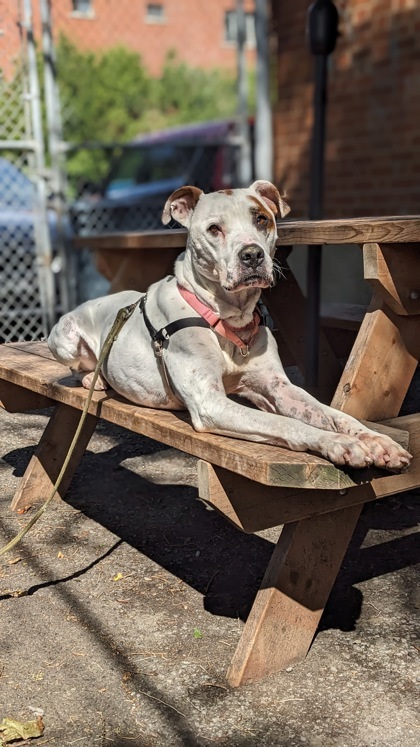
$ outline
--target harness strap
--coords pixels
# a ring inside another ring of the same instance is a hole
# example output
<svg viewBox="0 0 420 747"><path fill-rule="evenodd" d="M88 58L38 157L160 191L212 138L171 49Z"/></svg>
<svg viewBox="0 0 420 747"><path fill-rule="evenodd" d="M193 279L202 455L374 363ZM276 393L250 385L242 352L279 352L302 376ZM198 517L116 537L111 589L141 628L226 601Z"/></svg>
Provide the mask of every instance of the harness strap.
<svg viewBox="0 0 420 747"><path fill-rule="evenodd" d="M147 328L153 342L160 347L167 347L171 335L181 329L191 327L197 327L211 328L211 326L205 319L201 318L191 317L177 320L168 324L159 330L156 330L151 323L146 313L145 308L147 298L147 294L141 298L139 307L144 319Z"/></svg>
<svg viewBox="0 0 420 747"><path fill-rule="evenodd" d="M140 300L139 309L143 316L144 321L152 341L156 357L160 367L163 380L167 395L172 399L178 402L182 407L182 403L175 394L171 383L169 377L163 354L163 349L167 347L170 336L179 330L187 327L198 326L208 328L211 326L203 319L198 319L194 317L174 321L157 331L152 324L146 312L146 307L147 293Z"/></svg>

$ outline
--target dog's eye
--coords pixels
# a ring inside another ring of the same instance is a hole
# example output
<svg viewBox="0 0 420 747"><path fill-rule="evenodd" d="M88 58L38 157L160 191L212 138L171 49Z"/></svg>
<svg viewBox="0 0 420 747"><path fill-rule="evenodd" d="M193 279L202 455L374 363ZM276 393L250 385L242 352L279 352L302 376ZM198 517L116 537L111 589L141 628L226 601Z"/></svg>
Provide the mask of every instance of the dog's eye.
<svg viewBox="0 0 420 747"><path fill-rule="evenodd" d="M266 215L262 214L258 214L256 218L256 221L257 225L262 226L266 226L268 222L268 219Z"/></svg>
<svg viewBox="0 0 420 747"><path fill-rule="evenodd" d="M221 228L219 225L215 224L211 224L208 228L207 230L214 236L216 236L221 232Z"/></svg>

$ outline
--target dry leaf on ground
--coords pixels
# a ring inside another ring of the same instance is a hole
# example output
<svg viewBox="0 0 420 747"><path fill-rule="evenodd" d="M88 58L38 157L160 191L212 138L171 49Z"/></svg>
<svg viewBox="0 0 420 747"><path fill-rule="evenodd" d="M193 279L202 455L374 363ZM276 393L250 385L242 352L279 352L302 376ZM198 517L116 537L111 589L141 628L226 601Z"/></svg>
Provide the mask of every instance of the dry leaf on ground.
<svg viewBox="0 0 420 747"><path fill-rule="evenodd" d="M35 720L25 722L21 722L11 718L4 718L0 723L0 747L19 740L28 740L42 736L44 729L43 721L41 715Z"/></svg>

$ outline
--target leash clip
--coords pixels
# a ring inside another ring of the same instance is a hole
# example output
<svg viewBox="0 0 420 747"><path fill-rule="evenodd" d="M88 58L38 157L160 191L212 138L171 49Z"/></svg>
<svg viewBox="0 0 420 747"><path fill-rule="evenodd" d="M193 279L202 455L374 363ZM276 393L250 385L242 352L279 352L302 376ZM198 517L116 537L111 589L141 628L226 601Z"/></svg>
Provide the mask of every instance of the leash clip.
<svg viewBox="0 0 420 747"><path fill-rule="evenodd" d="M161 340L153 340L153 345L156 356L162 357L163 355L163 344Z"/></svg>

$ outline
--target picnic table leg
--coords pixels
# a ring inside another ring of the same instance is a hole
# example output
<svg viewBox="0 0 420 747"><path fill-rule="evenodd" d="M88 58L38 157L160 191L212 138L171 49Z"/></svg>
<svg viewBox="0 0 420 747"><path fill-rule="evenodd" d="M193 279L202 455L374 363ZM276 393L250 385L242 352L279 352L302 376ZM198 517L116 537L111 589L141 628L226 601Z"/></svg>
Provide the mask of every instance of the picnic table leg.
<svg viewBox="0 0 420 747"><path fill-rule="evenodd" d="M420 316L398 316L382 303L379 297L374 297L369 310L365 317L336 391L331 405L358 418L376 421L397 417L417 367L420 353Z"/></svg>
<svg viewBox="0 0 420 747"><path fill-rule="evenodd" d="M283 529L228 671L228 681L233 686L258 680L304 658L310 646L325 605L358 520L363 504L286 525ZM419 318L398 316L393 313L378 299L374 299L371 312L366 315L331 405L360 418L369 419L392 418L398 415L419 358L420 350Z"/></svg>
<svg viewBox="0 0 420 747"><path fill-rule="evenodd" d="M226 677L232 686L254 681L280 670L304 658L311 644L324 608L356 525L362 506L355 505L347 508L285 525L275 548Z"/></svg>
<svg viewBox="0 0 420 747"><path fill-rule="evenodd" d="M22 509L43 501L48 497L59 474L81 417L81 411L65 404L59 403L55 409L49 421L20 482L11 504L12 510ZM79 462L85 451L98 420L96 416L88 414L57 494L61 499L65 495Z"/></svg>

